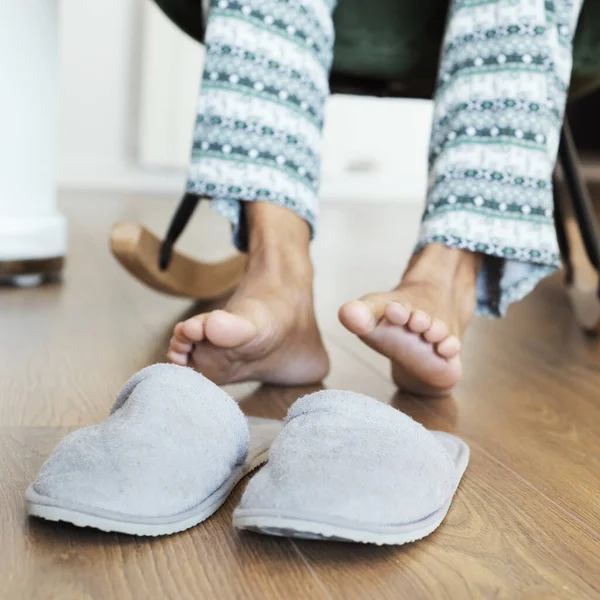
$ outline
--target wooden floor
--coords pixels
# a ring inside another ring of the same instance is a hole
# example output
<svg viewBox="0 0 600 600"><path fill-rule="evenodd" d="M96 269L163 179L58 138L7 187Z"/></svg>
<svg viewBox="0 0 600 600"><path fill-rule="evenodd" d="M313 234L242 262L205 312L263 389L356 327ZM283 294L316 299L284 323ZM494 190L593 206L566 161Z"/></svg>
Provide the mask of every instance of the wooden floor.
<svg viewBox="0 0 600 600"><path fill-rule="evenodd" d="M445 522L436 533L421 542L397 548L296 541L234 532L230 515L240 497L242 484L216 516L190 531L162 539L132 538L25 519L22 494L46 455L69 430L103 419L119 386L135 371L162 358L173 324L191 309L189 303L150 292L127 275L108 254L109 225L117 219L135 219L162 233L174 204L168 199L71 194L62 201L70 222L71 242L64 282L37 289L0 289L0 597L12 600L135 598L236 598L266 600L281 598L400 599L549 598L600 599L600 342L583 336L573 322L557 277L545 282L503 321L475 320L465 342L466 375L453 397L424 401L397 394L389 379L387 363L344 331L336 319L337 307L346 299L394 284L412 246L418 209L392 205L327 205L316 244L318 314L334 368L324 385L363 391L406 412L428 427L461 435L471 445L472 460ZM243 385L230 388L248 414L281 418L289 405L306 390ZM184 238L182 248L215 260L229 253L228 226L205 210Z"/></svg>

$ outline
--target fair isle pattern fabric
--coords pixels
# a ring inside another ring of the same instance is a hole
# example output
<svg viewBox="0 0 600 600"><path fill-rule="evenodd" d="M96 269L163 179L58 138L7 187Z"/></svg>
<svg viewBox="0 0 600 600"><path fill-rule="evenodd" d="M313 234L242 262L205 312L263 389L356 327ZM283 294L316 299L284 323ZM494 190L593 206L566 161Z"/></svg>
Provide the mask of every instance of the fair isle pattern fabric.
<svg viewBox="0 0 600 600"><path fill-rule="evenodd" d="M431 242L488 254L478 286L478 312L490 316L502 315L509 305L527 295L538 282L556 269L560 261L553 219L552 174L556 159L572 63L572 41L582 0L453 0L439 70L429 154L429 189L418 249Z"/></svg>
<svg viewBox="0 0 600 600"><path fill-rule="evenodd" d="M243 250L247 242L241 219L240 201L260 200L273 202L291 209L307 220L313 230L317 219L321 136L325 103L329 93L328 75L332 60L334 34L331 16L336 0L212 0L210 8L206 36L206 57L198 106L187 191L212 199L213 208L228 218L233 223L235 243Z"/></svg>
<svg viewBox="0 0 600 600"><path fill-rule="evenodd" d="M429 153L429 190L417 248L435 242L488 255L478 283L478 313L494 317L503 314L511 303L524 297L560 264L553 220L552 178L572 64L572 39L583 0L452 0L440 64ZM187 191L212 199L213 208L232 221L236 246L245 250L247 240L241 217L240 201L264 200L288 207L307 220L313 230L317 221L321 135L334 37L331 15L337 0L212 0L206 33L206 55Z"/></svg>

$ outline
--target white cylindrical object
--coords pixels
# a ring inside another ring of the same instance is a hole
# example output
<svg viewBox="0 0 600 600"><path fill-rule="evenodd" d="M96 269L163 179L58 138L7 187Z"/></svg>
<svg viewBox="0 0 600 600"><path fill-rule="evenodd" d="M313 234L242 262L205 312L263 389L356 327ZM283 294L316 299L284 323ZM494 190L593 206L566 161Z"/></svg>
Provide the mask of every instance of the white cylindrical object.
<svg viewBox="0 0 600 600"><path fill-rule="evenodd" d="M66 251L66 221L57 211L56 184L57 145L56 140L58 77L58 0L0 0L0 261L7 261L63 257Z"/></svg>

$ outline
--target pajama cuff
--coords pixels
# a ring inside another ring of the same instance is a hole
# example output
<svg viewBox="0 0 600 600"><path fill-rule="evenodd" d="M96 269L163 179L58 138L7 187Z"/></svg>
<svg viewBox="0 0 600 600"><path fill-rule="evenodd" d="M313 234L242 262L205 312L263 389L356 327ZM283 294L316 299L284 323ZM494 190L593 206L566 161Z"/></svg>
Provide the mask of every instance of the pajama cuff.
<svg viewBox="0 0 600 600"><path fill-rule="evenodd" d="M430 236L421 238L415 249L415 253L419 252L427 245L431 243L441 243L451 248L484 253L483 264L477 280L476 288L477 298L476 315L492 318L504 317L511 304L519 301L526 297L537 285L540 281L556 272L560 266L559 256L553 256L547 264L506 258L490 253L489 244L466 243L459 238L448 236Z"/></svg>
<svg viewBox="0 0 600 600"><path fill-rule="evenodd" d="M248 248L248 234L246 224L243 217L242 202L247 201L267 201L270 203L290 209L307 222L310 228L311 240L314 236L316 227L316 215L304 206L295 202L277 199L270 199L256 198L241 200L235 198L219 197L211 199L211 207L214 212L228 219L232 226L233 242L237 249L242 252L247 252Z"/></svg>
<svg viewBox="0 0 600 600"><path fill-rule="evenodd" d="M233 225L235 245L241 250L247 250L248 239L241 202L264 201L288 208L307 221L313 231L318 208L317 197L320 179L321 143L325 103L329 93L328 75L332 60L334 35L331 13L335 3L322 0L307 2L272 0L212 0L206 31L206 54L194 132L187 191L212 200L213 208L228 218Z"/></svg>

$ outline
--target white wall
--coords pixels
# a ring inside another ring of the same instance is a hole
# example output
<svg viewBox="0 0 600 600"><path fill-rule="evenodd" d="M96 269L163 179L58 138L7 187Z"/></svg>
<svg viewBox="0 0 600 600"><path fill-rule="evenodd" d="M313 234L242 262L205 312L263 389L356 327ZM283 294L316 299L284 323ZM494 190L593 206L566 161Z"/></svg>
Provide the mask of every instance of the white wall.
<svg viewBox="0 0 600 600"><path fill-rule="evenodd" d="M321 193L322 199L333 199L337 201L381 201L420 203L424 201L427 179L426 160L432 108L432 103L423 101L344 96L333 96L327 106L323 153L323 171Z"/></svg>
<svg viewBox="0 0 600 600"><path fill-rule="evenodd" d="M137 0L60 0L60 43L61 59L60 82L59 159L59 180L62 187L89 188L115 188L169 191L181 187L182 173L147 172L137 166L136 150L139 74L142 22L142 2Z"/></svg>
<svg viewBox="0 0 600 600"><path fill-rule="evenodd" d="M142 166L138 157L146 154L137 144L152 136L137 136L140 111L148 123L148 112L141 102L142 72L153 73L154 64L147 40L143 40L145 20L150 9L146 0L61 0L61 85L59 174L62 187L120 189L178 193L183 185L186 171L180 161ZM329 108L325 147L323 196L339 199L357 199L421 201L424 193L426 147L431 107L428 103L344 98L335 98ZM169 131L167 118L176 118L180 124L183 120L176 108L159 124L162 112L155 117L157 126ZM189 100L182 111L189 111ZM191 78L199 76L192 69ZM190 118L184 115L183 122Z"/></svg>

